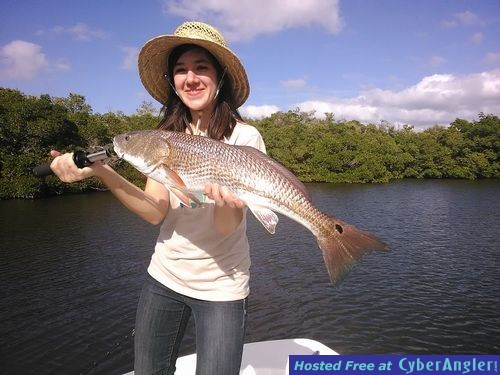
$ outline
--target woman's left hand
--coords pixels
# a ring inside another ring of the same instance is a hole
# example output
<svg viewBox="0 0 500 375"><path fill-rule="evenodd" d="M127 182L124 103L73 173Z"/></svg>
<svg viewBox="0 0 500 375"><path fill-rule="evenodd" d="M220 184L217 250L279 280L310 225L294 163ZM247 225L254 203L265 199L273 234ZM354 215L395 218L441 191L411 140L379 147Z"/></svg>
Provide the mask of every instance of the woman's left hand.
<svg viewBox="0 0 500 375"><path fill-rule="evenodd" d="M211 183L207 182L205 185L205 195L211 199L215 201L216 206L221 207L227 206L231 208L240 208L240 209L245 207L245 203L241 200L235 195L225 186L221 186L215 183Z"/></svg>

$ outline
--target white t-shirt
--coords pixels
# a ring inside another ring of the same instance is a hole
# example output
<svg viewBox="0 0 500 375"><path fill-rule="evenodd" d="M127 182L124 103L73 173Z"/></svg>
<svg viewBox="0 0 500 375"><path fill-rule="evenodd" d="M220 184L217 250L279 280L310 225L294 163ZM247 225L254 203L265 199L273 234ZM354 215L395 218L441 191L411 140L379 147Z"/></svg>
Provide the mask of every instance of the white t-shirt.
<svg viewBox="0 0 500 375"><path fill-rule="evenodd" d="M201 207L195 208L184 207L175 195L170 194L170 207L167 215L162 225L148 271L151 276L164 285L181 294L198 299L212 301L230 301L246 298L249 293L249 276L250 260L249 247L246 231L246 208L241 222L234 232L225 236L218 233L214 227L213 219L215 206L213 200L206 198L204 203ZM255 127L241 123L237 123L229 139L225 139L225 143L235 145L245 145L254 147L265 152L265 146L261 135Z"/></svg>

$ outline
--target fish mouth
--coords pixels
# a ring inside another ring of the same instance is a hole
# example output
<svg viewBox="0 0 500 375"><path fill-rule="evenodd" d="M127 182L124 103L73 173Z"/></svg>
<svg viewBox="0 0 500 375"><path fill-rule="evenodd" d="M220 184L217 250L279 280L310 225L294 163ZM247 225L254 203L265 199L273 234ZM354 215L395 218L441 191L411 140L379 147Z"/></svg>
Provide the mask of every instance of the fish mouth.
<svg viewBox="0 0 500 375"><path fill-rule="evenodd" d="M118 145L118 143L116 137L114 137L113 140L113 145L114 153L121 159L123 158L124 154L124 152L122 151Z"/></svg>

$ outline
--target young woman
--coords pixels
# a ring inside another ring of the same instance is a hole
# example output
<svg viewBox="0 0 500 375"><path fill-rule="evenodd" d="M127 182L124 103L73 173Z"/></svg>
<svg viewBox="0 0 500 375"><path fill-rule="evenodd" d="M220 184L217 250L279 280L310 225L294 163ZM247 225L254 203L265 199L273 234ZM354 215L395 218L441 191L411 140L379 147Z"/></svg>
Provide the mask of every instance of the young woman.
<svg viewBox="0 0 500 375"><path fill-rule="evenodd" d="M160 183L149 178L143 191L123 178L107 165L94 165L79 170L74 164L70 153L63 155L52 150L53 161L51 167L61 180L68 182L76 181L92 176L100 178L123 204L133 212L153 224L162 224L138 306L135 331L135 374L174 374L178 352L189 318L194 317L196 330L197 374L232 375L239 373L245 332L250 260L248 241L246 235L246 219L244 203L224 187L207 181L203 206L195 209L186 207ZM221 34L209 25L197 22L187 22L178 27L173 35L162 35L147 42L139 54L139 70L141 79L148 92L164 106L164 117L160 123L159 128L206 136L231 144L253 146L265 152L265 147L261 136L255 128L243 123L237 110L248 97L249 87L246 73L237 56L228 48Z"/></svg>

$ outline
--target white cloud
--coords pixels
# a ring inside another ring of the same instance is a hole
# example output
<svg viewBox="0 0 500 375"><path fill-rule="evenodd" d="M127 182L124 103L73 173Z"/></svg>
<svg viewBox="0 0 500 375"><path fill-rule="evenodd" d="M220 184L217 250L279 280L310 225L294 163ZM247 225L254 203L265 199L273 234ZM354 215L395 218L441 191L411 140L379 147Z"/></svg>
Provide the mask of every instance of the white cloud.
<svg viewBox="0 0 500 375"><path fill-rule="evenodd" d="M466 11L459 13L455 14L455 19L456 19L463 25L474 25L479 23L480 21L479 17L474 13L470 11Z"/></svg>
<svg viewBox="0 0 500 375"><path fill-rule="evenodd" d="M469 26L478 25L482 23L478 15L468 10L463 12L454 14L451 18L442 22L443 27L452 28L462 26Z"/></svg>
<svg viewBox="0 0 500 375"><path fill-rule="evenodd" d="M68 28L67 31L68 32L76 37L78 40L87 41L94 39L102 39L106 38L107 34L101 30L97 29L93 29L85 23L80 22L71 27Z"/></svg>
<svg viewBox="0 0 500 375"><path fill-rule="evenodd" d="M437 124L447 125L458 117L466 119L475 119L479 112L500 114L500 69L491 71L460 76L450 75L434 75L425 77L417 84L399 91L377 89L367 90L357 97L344 99L336 98L301 102L292 107L298 107L303 111L316 111L317 116L323 116L325 112L333 113L336 119L356 119L362 122L378 123L382 120L397 124L410 124L421 128Z"/></svg>
<svg viewBox="0 0 500 375"><path fill-rule="evenodd" d="M471 39L472 43L476 44L480 44L483 40L484 36L483 33L479 32L475 32L471 37Z"/></svg>
<svg viewBox="0 0 500 375"><path fill-rule="evenodd" d="M49 65L51 70L60 71L66 71L71 69L71 68L70 64L60 60L61 61L57 61Z"/></svg>
<svg viewBox="0 0 500 375"><path fill-rule="evenodd" d="M444 57L438 56L432 56L429 62L429 65L433 67L435 67L443 64L447 61Z"/></svg>
<svg viewBox="0 0 500 375"><path fill-rule="evenodd" d="M134 69L137 65L139 50L139 48L135 47L122 47L122 51L123 51L125 55L121 65L121 69L126 70L130 70Z"/></svg>
<svg viewBox="0 0 500 375"><path fill-rule="evenodd" d="M259 34L272 33L291 28L317 25L322 27L331 33L337 33L341 30L343 22L340 16L339 5L339 0L241 0L237 1L231 0L165 0L163 9L166 13L184 17L188 19L199 19L213 24L220 29L228 40L240 40L251 39Z"/></svg>
<svg viewBox="0 0 500 375"><path fill-rule="evenodd" d="M256 119L266 117L271 115L276 112L280 111L279 107L272 105L263 105L257 106L253 105L244 106L238 110L243 117L252 118Z"/></svg>
<svg viewBox="0 0 500 375"><path fill-rule="evenodd" d="M280 82L283 87L290 89L299 89L305 87L307 83L304 79L292 79L283 81Z"/></svg>
<svg viewBox="0 0 500 375"><path fill-rule="evenodd" d="M33 79L39 74L45 71L64 71L70 69L70 65L62 61L50 62L42 51L41 46L33 43L21 40L16 40L9 43L4 46L0 47L0 79L7 80L29 80Z"/></svg>
<svg viewBox="0 0 500 375"><path fill-rule="evenodd" d="M50 31L54 33L63 33L67 30L62 26L54 26Z"/></svg>
<svg viewBox="0 0 500 375"><path fill-rule="evenodd" d="M77 40L84 41L88 41L96 39L104 39L109 36L107 33L97 28L93 28L86 24L78 21L75 25L67 27L61 26L55 26L49 30L45 30L43 29L37 30L35 34L38 36L43 36L47 34L68 34L74 36Z"/></svg>
<svg viewBox="0 0 500 375"><path fill-rule="evenodd" d="M41 51L41 46L28 42L20 40L15 40L0 48L0 79L17 80L31 80L41 71L48 67L48 63L46 57Z"/></svg>
<svg viewBox="0 0 500 375"><path fill-rule="evenodd" d="M500 52L495 52L497 53L490 52L492 53L488 53L485 58L484 61L489 64L493 64L500 63Z"/></svg>

